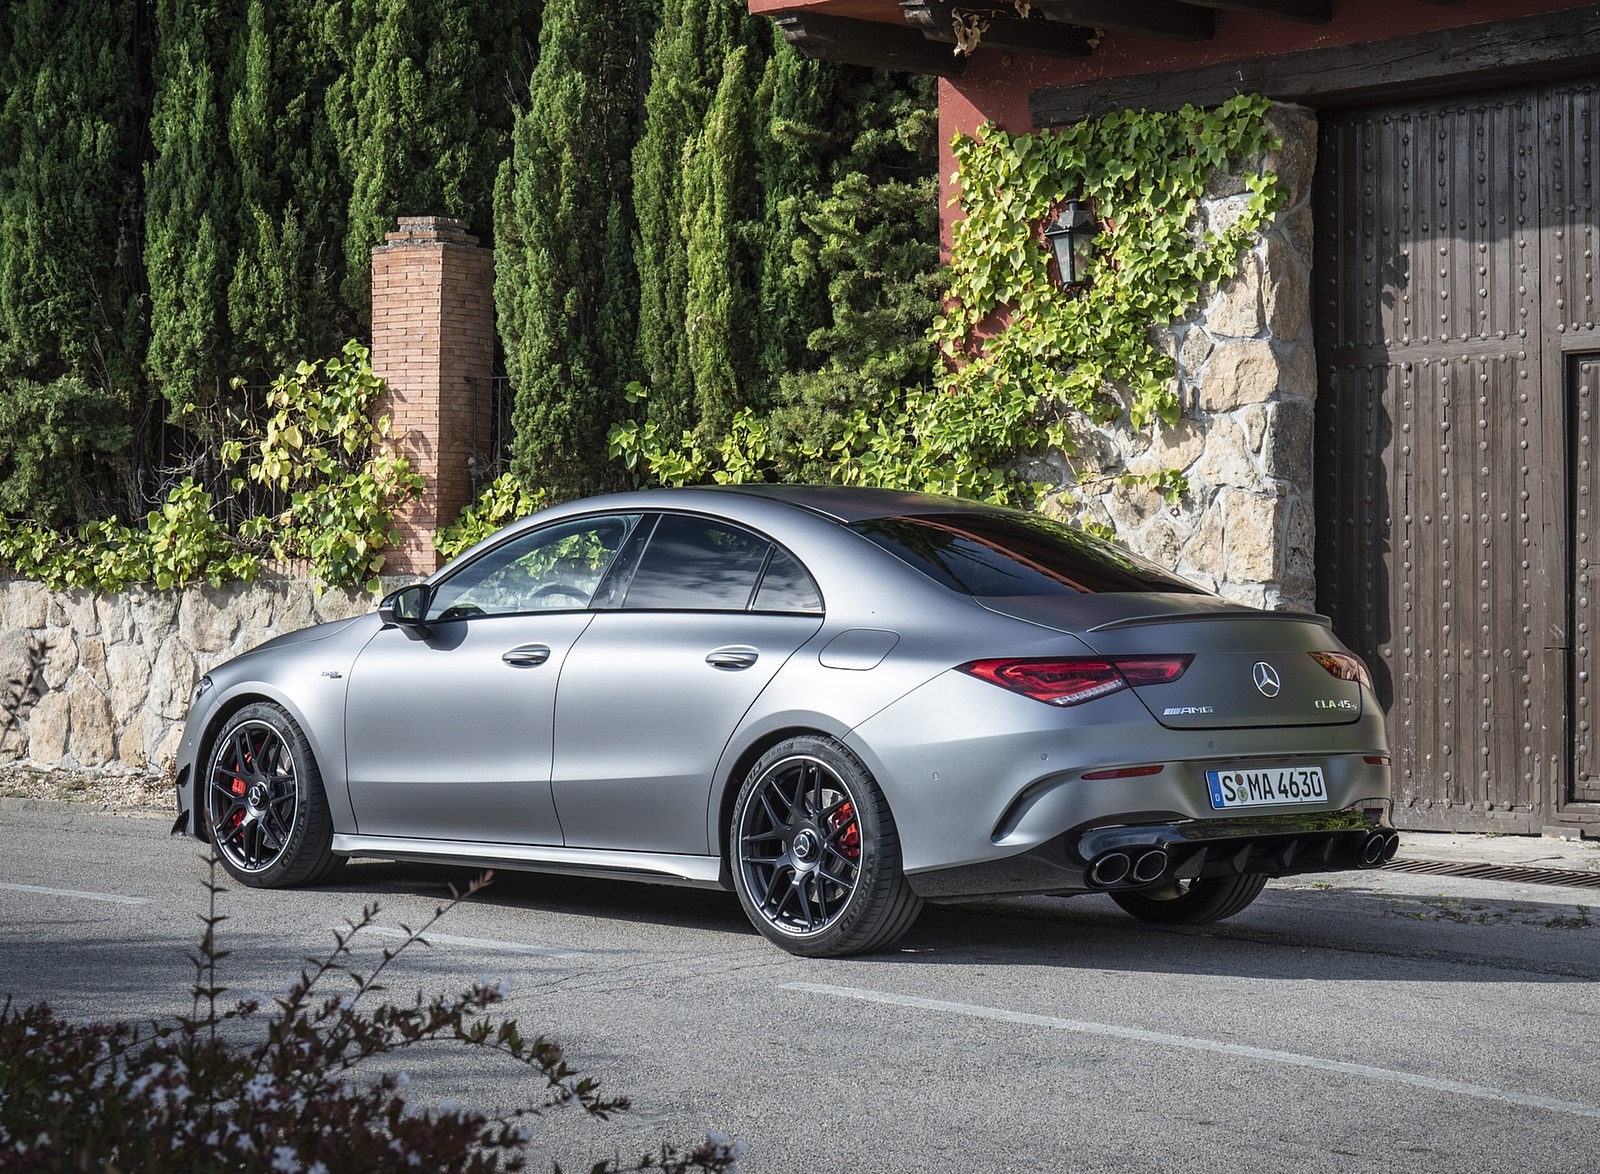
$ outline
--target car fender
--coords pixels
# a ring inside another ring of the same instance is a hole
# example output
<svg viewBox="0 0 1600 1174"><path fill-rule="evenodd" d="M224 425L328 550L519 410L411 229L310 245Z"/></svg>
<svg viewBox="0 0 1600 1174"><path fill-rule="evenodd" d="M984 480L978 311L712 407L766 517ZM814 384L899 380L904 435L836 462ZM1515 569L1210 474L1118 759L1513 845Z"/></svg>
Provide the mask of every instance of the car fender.
<svg viewBox="0 0 1600 1174"><path fill-rule="evenodd" d="M259 655L265 648L240 655L207 673L214 684L192 705L178 759L179 777L189 780L191 811L198 811L200 771L211 740L225 716L256 700L272 702L284 710L304 734L316 761L336 832L357 830L347 785L344 714L347 674L358 653L382 626L375 615L341 623L325 636L283 641L271 649L272 656ZM197 819L191 830L200 833Z"/></svg>

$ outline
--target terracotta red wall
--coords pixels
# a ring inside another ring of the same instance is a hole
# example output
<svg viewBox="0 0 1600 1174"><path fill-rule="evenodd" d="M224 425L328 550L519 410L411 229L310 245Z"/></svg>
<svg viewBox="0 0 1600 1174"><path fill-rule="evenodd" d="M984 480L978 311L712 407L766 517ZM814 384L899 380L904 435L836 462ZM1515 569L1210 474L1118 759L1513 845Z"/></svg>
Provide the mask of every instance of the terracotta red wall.
<svg viewBox="0 0 1600 1174"><path fill-rule="evenodd" d="M946 130L969 132L990 119L1012 131L1033 129L1028 114L1028 96L1034 89L1158 71L1177 71L1220 62L1378 40L1403 35L1590 6L1593 0L1471 0L1464 4L1444 5L1407 0L1335 0L1335 20L1328 24L1305 24L1243 13L1216 11L1215 37L1206 41L1185 43L1107 32L1090 58L1067 60L980 51L974 55L963 76L941 83L941 111Z"/></svg>
<svg viewBox="0 0 1600 1174"><path fill-rule="evenodd" d="M1335 20L1328 24L1304 24L1248 14L1216 11L1216 35L1208 41L1185 43L1113 33L1105 33L1091 58L1067 60L979 50L960 78L940 80L939 93L943 247L948 254L950 222L960 211L949 203L955 193L955 164L950 144L955 134L971 134L989 120L1015 133L1034 129L1029 112L1029 96L1035 89L1159 71L1177 71L1221 62L1383 39L1396 36L1590 6L1590 0L1476 0L1449 6L1406 0L1335 0ZM768 0L769 5L795 6L779 0Z"/></svg>

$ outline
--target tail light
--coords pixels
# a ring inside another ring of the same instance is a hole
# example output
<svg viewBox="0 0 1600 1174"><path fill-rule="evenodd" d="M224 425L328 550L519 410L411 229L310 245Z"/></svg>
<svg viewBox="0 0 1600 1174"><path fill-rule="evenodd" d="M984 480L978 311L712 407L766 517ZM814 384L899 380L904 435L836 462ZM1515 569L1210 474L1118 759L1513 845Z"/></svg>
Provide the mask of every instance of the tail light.
<svg viewBox="0 0 1600 1174"><path fill-rule="evenodd" d="M1334 677L1341 680L1358 683L1370 689L1374 686L1367 667L1361 658L1352 653L1338 652L1311 652L1309 655Z"/></svg>
<svg viewBox="0 0 1600 1174"><path fill-rule="evenodd" d="M1039 701L1059 706L1074 706L1130 687L1170 683L1180 678L1194 657L1185 655L1152 657L1018 659L979 660L959 666L960 671Z"/></svg>

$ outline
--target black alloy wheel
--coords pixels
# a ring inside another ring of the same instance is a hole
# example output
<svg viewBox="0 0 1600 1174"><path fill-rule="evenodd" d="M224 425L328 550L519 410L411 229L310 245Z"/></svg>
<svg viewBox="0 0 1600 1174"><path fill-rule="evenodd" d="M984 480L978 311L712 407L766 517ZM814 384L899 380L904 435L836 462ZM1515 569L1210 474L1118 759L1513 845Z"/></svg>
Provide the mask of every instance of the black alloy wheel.
<svg viewBox="0 0 1600 1174"><path fill-rule="evenodd" d="M317 768L304 734L283 709L266 701L244 706L229 719L212 744L205 776L204 806L207 832L227 872L251 887L286 887L323 882L339 869L345 859L331 853L332 824Z"/></svg>
<svg viewBox="0 0 1600 1174"><path fill-rule="evenodd" d="M923 904L906 882L901 867L898 837L886 800L859 759L832 739L809 735L788 739L764 755L749 772L736 801L729 835L735 887L748 918L772 941L797 955L838 956L885 948L909 930Z"/></svg>

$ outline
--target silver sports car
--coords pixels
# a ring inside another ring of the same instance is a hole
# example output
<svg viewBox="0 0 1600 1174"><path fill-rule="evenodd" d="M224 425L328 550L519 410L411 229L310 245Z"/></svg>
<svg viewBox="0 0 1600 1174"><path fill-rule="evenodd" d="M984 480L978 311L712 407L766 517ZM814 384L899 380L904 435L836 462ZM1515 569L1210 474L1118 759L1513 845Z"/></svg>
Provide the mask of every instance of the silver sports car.
<svg viewBox="0 0 1600 1174"><path fill-rule="evenodd" d="M507 527L425 581L392 592L372 615L286 634L215 669L198 684L177 764L178 829L214 843L228 872L249 886L278 887L324 883L349 856L491 865L734 889L751 922L774 943L801 955L839 955L886 948L909 929L925 902L1004 894L1105 892L1137 918L1195 924L1237 914L1273 876L1380 865L1395 853L1388 741L1367 670L1318 616L1264 612L1228 602L1099 540L1035 515L932 496L819 487L752 487L637 492L567 503Z"/></svg>

